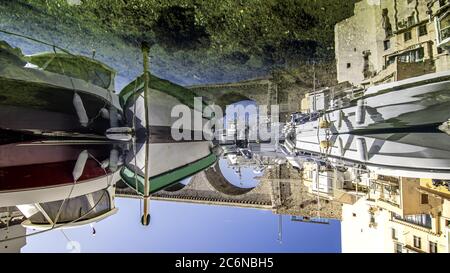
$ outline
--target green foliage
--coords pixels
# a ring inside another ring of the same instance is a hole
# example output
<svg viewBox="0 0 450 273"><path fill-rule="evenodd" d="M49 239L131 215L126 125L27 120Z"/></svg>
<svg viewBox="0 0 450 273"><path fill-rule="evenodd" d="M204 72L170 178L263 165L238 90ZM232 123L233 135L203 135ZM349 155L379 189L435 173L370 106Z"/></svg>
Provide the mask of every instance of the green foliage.
<svg viewBox="0 0 450 273"><path fill-rule="evenodd" d="M17 0L2 2L4 11L17 11L21 13L19 17L8 16L13 26L16 19L39 21L39 25L45 26L49 32L38 31L40 38L51 42L55 36L63 36L68 34L59 32L73 29L78 37L97 37L106 49L111 46L121 50L126 48L113 41L118 38L132 47L139 47L143 41L152 45L152 72L181 84L232 81L265 75L277 67L288 68L319 61L329 62L334 60L334 24L352 15L355 0L82 0L82 4L74 6L68 5L66 0ZM83 39L74 39L70 44L58 44L75 48L85 48ZM36 23L27 24L28 32L32 32ZM111 56L111 60L116 62L120 61L118 56ZM97 54L108 54L97 47ZM24 10L31 11L24 17ZM91 53L79 52L86 55Z"/></svg>
<svg viewBox="0 0 450 273"><path fill-rule="evenodd" d="M70 6L63 0L42 1L38 0L26 0L27 4L44 10L51 16L68 16L103 27L121 36L127 41L134 44L140 44L143 40L151 44L156 42L169 51L202 49L207 48L214 49L221 53L227 53L239 52L262 56L266 55L270 59L274 53L278 59L296 57L303 57L297 52L293 52L288 48L293 47L305 48L309 55L317 53L318 47L327 48L333 45L333 32L335 23L352 15L354 0L313 0L162 0L83 0L80 6Z"/></svg>

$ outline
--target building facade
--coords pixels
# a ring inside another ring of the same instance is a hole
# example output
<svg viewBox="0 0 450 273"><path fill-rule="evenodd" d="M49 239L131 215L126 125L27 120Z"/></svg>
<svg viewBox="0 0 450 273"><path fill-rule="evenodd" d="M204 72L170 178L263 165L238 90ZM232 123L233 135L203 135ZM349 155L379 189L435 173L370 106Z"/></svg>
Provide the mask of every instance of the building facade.
<svg viewBox="0 0 450 273"><path fill-rule="evenodd" d="M396 81L435 72L444 71L450 69L448 46L450 41L449 0L363 0L355 4L354 16L335 25L335 47L338 82L348 82L355 86L365 87L382 83Z"/></svg>

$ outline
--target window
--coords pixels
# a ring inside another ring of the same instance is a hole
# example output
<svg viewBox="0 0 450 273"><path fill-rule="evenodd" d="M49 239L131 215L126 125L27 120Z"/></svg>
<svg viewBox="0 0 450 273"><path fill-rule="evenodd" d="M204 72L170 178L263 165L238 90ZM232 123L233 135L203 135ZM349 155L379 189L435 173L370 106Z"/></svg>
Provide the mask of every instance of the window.
<svg viewBox="0 0 450 273"><path fill-rule="evenodd" d="M420 237L414 236L413 239L414 239L413 243L415 248L421 249L421 239Z"/></svg>
<svg viewBox="0 0 450 273"><path fill-rule="evenodd" d="M410 63L419 62L423 60L425 56L425 52L423 47L421 47L421 48L405 52L399 55L397 55L399 62L406 63Z"/></svg>
<svg viewBox="0 0 450 273"><path fill-rule="evenodd" d="M415 21L414 16L409 16L407 19L407 25L410 26L411 26L415 24Z"/></svg>
<svg viewBox="0 0 450 273"><path fill-rule="evenodd" d="M412 39L412 35L411 31L408 31L404 33L404 40L407 41L411 40Z"/></svg>
<svg viewBox="0 0 450 273"><path fill-rule="evenodd" d="M390 49L391 46L390 41L391 40L385 40L384 43L384 50L386 50Z"/></svg>
<svg viewBox="0 0 450 273"><path fill-rule="evenodd" d="M440 41L443 41L450 37L450 18L449 13L447 13L438 19L438 27L440 39Z"/></svg>
<svg viewBox="0 0 450 273"><path fill-rule="evenodd" d="M421 194L421 204L428 204L429 200L428 199L428 194Z"/></svg>
<svg viewBox="0 0 450 273"><path fill-rule="evenodd" d="M392 218L402 221L416 225L430 229L431 229L432 225L432 220L430 215L426 214L409 215L403 217L394 213Z"/></svg>
<svg viewBox="0 0 450 273"><path fill-rule="evenodd" d="M347 63L347 69L351 68L351 63Z"/></svg>
<svg viewBox="0 0 450 273"><path fill-rule="evenodd" d="M435 253L439 252L437 250L437 243L433 242L429 242L429 253Z"/></svg>
<svg viewBox="0 0 450 273"><path fill-rule="evenodd" d="M427 25L423 24L425 25L422 25L418 27L419 37L422 36L427 35L428 33L427 29Z"/></svg>
<svg viewBox="0 0 450 273"><path fill-rule="evenodd" d="M394 247L395 249L394 248L395 253L403 253L403 248L402 244L398 243L396 243Z"/></svg>
<svg viewBox="0 0 450 273"><path fill-rule="evenodd" d="M397 236L396 231L393 227L391 231L392 233L392 239L397 240L398 239Z"/></svg>

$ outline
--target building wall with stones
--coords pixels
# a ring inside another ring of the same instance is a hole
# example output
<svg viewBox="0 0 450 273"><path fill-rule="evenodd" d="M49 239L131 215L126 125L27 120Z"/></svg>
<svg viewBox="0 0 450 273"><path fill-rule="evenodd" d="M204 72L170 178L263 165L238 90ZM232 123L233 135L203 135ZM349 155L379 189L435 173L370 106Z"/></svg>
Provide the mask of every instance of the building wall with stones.
<svg viewBox="0 0 450 273"><path fill-rule="evenodd" d="M448 5L448 1L419 0L362 0L355 5L354 16L335 25L335 51L337 66L337 77L339 82L347 81L356 86L363 86L376 84L388 81L394 81L416 76L416 72L409 75L403 73L399 78L395 66L397 62L419 63L428 60L433 67L425 66L424 74L447 70L450 68L448 51L441 48L437 39L437 30L434 17L442 12L443 7ZM407 56L416 54L416 56Z"/></svg>

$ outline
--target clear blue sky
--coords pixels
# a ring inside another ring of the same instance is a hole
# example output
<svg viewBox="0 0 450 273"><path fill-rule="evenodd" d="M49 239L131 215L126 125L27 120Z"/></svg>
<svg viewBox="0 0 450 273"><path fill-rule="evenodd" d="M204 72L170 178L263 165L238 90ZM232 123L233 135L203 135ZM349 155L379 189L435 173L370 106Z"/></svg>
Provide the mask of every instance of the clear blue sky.
<svg viewBox="0 0 450 273"><path fill-rule="evenodd" d="M140 223L140 209L139 200L117 198L116 205L119 209L118 213L95 225L97 235L93 237L89 226L64 231L71 241L79 241L82 252L340 252L341 248L340 237L340 223L336 221L331 221L330 225L317 225L305 223L291 222L290 216L283 216L283 243L279 244L277 240L278 232L278 216L269 211L250 209L187 204L171 202L152 201L151 205L152 221L150 227L143 227ZM66 247L68 241L60 231L52 231L40 235L28 237L26 246L22 248L22 252L70 252Z"/></svg>

